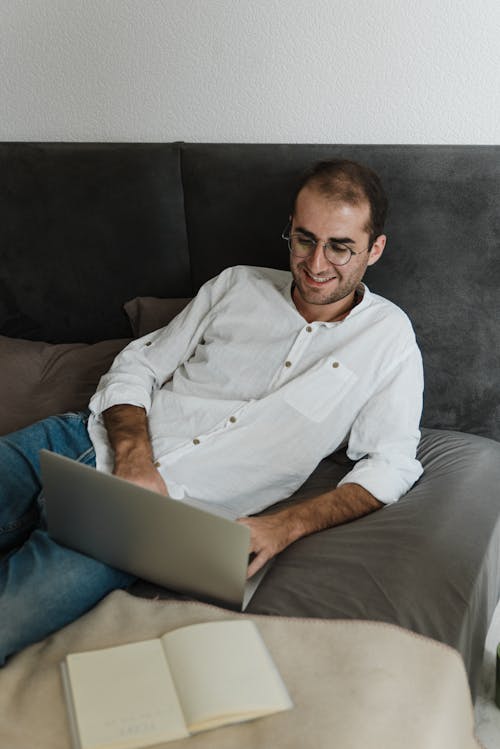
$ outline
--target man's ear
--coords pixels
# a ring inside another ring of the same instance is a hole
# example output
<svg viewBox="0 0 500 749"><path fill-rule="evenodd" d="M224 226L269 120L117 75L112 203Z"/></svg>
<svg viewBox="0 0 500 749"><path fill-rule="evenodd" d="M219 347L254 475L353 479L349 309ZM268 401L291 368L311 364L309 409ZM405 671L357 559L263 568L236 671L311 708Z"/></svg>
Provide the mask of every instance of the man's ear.
<svg viewBox="0 0 500 749"><path fill-rule="evenodd" d="M373 243L370 251L367 265L372 265L377 262L383 253L385 247L387 239L386 235L381 234L377 237Z"/></svg>

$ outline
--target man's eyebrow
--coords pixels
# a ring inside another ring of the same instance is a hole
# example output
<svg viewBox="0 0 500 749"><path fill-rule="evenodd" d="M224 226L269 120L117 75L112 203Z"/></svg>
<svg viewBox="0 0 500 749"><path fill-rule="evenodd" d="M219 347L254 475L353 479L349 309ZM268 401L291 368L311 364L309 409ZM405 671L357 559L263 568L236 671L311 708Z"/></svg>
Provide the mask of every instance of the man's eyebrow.
<svg viewBox="0 0 500 749"><path fill-rule="evenodd" d="M348 237L331 237L327 240L335 244L341 244L345 245L350 244L355 244L355 240ZM314 240L318 240L317 239L316 235L310 231L302 227L298 226L294 228L294 232L298 232L307 236Z"/></svg>

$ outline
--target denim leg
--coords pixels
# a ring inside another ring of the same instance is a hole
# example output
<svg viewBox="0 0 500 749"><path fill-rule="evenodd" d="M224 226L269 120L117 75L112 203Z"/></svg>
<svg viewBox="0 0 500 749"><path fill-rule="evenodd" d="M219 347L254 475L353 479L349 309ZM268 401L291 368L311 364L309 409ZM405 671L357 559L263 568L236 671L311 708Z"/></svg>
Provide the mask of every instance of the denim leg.
<svg viewBox="0 0 500 749"><path fill-rule="evenodd" d="M31 426L0 438L0 552L20 545L39 524L39 510L37 502L41 489L39 450L43 448L53 451L74 459L80 459L88 454L87 462L95 466L95 459L92 444L88 435L87 426L88 413L84 412L50 417Z"/></svg>
<svg viewBox="0 0 500 749"><path fill-rule="evenodd" d="M90 465L95 465L95 455L86 427L88 415L84 413L53 417L0 439L0 526L3 530L4 547L17 545L0 563L0 666L7 657L34 642L41 639L77 618L113 589L127 587L135 578L130 575L56 543L47 535L39 508L40 482L39 449L46 448Z"/></svg>
<svg viewBox="0 0 500 749"><path fill-rule="evenodd" d="M36 529L18 551L13 552L1 563L0 582L0 667L4 664L6 658L72 622L91 608L106 595L115 589L127 587L135 578L129 574L62 546L53 541L44 530Z"/></svg>

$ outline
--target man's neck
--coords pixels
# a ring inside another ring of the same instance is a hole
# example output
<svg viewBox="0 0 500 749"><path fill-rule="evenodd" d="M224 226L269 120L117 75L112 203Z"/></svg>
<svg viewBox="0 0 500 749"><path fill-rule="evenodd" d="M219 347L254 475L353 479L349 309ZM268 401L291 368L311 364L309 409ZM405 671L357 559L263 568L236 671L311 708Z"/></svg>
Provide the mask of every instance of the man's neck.
<svg viewBox="0 0 500 749"><path fill-rule="evenodd" d="M319 305L309 304L303 301L300 296L294 283L293 282L291 293L292 299L298 311L308 323L315 322L339 322L345 319L351 311L361 300L363 295L361 290L357 289L346 297L334 303L325 305Z"/></svg>

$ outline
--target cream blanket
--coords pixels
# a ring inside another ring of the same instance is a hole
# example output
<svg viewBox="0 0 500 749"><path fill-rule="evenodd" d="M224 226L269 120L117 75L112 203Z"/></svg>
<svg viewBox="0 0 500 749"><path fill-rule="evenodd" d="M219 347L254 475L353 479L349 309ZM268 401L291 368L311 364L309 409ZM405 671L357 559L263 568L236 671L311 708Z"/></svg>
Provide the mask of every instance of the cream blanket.
<svg viewBox="0 0 500 749"><path fill-rule="evenodd" d="M244 616L256 621L295 703L292 711L208 732L183 740L160 745L166 749L235 749L333 749L479 749L473 734L473 711L463 663L458 653L451 648L398 627L374 622L249 616L194 602L154 601L138 598L117 590L82 618L47 639L28 648L10 660L0 673L0 748L5 749L69 749L71 745L60 678L59 663L67 653L109 646L158 636L167 631L186 624Z"/></svg>

